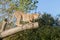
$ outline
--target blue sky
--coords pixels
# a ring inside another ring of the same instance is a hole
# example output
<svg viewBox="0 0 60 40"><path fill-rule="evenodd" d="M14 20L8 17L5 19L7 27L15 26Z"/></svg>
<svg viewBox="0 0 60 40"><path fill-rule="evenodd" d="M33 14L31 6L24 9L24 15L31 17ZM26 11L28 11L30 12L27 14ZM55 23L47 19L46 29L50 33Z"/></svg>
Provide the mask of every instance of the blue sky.
<svg viewBox="0 0 60 40"><path fill-rule="evenodd" d="M39 1L37 10L41 12L45 12L49 13L54 16L58 15L59 13L60 15L60 0L37 0Z"/></svg>

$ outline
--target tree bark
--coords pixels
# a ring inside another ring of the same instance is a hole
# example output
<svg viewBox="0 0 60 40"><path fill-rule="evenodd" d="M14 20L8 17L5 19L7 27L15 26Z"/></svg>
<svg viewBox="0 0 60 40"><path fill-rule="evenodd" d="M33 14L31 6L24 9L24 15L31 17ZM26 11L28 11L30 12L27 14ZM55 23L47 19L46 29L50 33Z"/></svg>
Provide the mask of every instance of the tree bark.
<svg viewBox="0 0 60 40"><path fill-rule="evenodd" d="M20 27L16 27L8 30L2 32L0 37L3 38L5 37L13 34L23 30L36 28L38 27L38 22L34 22L36 23L32 23L26 24ZM33 24L33 25L32 26L32 24ZM34 26L34 27L33 28L33 26Z"/></svg>
<svg viewBox="0 0 60 40"><path fill-rule="evenodd" d="M3 32L4 31L7 24L7 22L3 21L2 27L0 31L1 32Z"/></svg>

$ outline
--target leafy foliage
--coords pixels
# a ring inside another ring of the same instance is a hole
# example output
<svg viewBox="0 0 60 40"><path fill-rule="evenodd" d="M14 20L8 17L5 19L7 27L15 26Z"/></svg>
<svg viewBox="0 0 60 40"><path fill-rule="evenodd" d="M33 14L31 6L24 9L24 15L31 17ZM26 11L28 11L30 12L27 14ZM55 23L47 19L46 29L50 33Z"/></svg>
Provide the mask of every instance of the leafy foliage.
<svg viewBox="0 0 60 40"><path fill-rule="evenodd" d="M19 9L23 11L27 12L31 10L33 10L37 8L36 3L38 3L38 1L36 0L20 0L20 4Z"/></svg>
<svg viewBox="0 0 60 40"><path fill-rule="evenodd" d="M41 26L44 25L48 25L52 26L55 22L53 21L55 21L53 17L49 14L44 13L40 19L38 21L39 25L41 25ZM42 24L40 24L40 23L41 23Z"/></svg>
<svg viewBox="0 0 60 40"><path fill-rule="evenodd" d="M16 1L11 0L10 4L9 4L10 6L11 7L6 10L10 12L11 12L15 10L16 11L17 10L25 12L28 12L37 8L36 3L38 3L38 1L36 0L14 0Z"/></svg>

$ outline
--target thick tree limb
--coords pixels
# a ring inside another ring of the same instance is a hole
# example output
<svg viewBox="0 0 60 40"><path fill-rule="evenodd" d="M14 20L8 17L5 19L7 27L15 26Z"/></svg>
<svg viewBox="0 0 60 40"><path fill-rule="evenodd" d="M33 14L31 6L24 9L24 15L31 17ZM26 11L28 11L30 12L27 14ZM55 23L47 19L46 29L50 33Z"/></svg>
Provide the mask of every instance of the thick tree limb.
<svg viewBox="0 0 60 40"><path fill-rule="evenodd" d="M26 24L20 27L16 27L8 30L2 32L0 37L3 38L7 36L11 35L20 31L27 29L37 28L38 26L38 22L34 23L32 23Z"/></svg>

